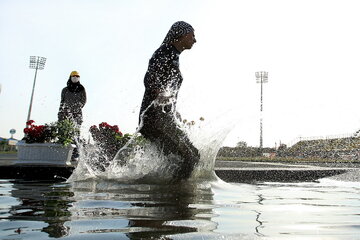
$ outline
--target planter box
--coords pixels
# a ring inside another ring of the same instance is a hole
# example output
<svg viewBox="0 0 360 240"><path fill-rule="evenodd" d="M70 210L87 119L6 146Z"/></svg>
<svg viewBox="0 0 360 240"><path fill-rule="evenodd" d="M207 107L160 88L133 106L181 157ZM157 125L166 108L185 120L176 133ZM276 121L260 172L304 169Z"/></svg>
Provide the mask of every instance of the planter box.
<svg viewBox="0 0 360 240"><path fill-rule="evenodd" d="M14 162L17 164L21 164L44 165L70 165L71 158L73 150L75 147L75 145L70 145L66 146L66 147L60 144L48 143L37 143L27 144L23 142L18 142L17 146L18 150L18 159Z"/></svg>

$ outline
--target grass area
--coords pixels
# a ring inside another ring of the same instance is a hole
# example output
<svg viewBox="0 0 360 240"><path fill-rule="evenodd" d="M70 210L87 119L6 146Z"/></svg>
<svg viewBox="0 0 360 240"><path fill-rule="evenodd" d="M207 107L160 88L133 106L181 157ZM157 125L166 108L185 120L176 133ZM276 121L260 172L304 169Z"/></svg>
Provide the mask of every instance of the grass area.
<svg viewBox="0 0 360 240"><path fill-rule="evenodd" d="M216 160L221 161L242 161L271 162L305 162L303 163L310 162L318 162L339 163L344 163L359 162L357 161L352 160L336 159L332 159L312 158L305 158L285 157L276 157L272 158L264 157L217 157Z"/></svg>
<svg viewBox="0 0 360 240"><path fill-rule="evenodd" d="M15 154L18 152L16 151L0 151L0 154Z"/></svg>

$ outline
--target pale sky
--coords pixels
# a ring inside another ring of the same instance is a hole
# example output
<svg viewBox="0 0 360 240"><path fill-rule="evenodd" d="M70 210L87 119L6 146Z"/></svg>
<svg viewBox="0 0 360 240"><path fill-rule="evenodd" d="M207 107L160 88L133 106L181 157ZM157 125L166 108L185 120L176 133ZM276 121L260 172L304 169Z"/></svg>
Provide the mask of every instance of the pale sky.
<svg viewBox="0 0 360 240"><path fill-rule="evenodd" d="M29 69L29 56L47 57L45 69L38 72L31 118L38 124L56 121L61 92L71 71L76 70L81 74L81 82L87 90L88 100L84 112L83 135L90 126L105 121L112 125L117 124L123 132L134 133L137 126L139 110L144 90L143 81L149 58L160 45L171 25L180 19L194 26L197 42L191 50L183 52L180 57L180 67L184 80L179 96L178 109L186 119L196 120L201 116L205 118L204 124L219 122L216 126L220 128L231 122L237 122L222 145L233 146L239 141L245 141L252 146L259 146L260 85L256 83L255 71L269 71L269 82L264 85L264 113L263 118L264 146L272 147L280 142L288 144L298 137L323 136L352 133L360 128L359 96L358 91L360 76L355 73L359 67L360 46L358 0L232 0L184 0L180 1L162 0L53 0L0 0L0 137L10 137L9 129L16 128L15 138L21 139L28 112L35 70Z"/></svg>

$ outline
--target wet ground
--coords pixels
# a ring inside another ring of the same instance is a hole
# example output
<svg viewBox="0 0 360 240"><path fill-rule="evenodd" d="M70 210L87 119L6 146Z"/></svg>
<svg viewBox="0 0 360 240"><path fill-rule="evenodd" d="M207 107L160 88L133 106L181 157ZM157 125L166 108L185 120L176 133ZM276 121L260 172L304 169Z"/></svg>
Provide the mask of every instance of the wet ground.
<svg viewBox="0 0 360 240"><path fill-rule="evenodd" d="M262 181L285 182L313 181L320 178L334 176L351 172L360 172L360 162L351 163L315 162L278 162L274 161L264 162L236 161L216 161L215 167L215 171L218 177L227 182L247 182ZM37 172L36 176L41 176L44 172L49 173L53 172L61 177L67 178L71 173L73 168L64 169L45 166L28 166L14 165L14 161L18 158L16 154L0 154L0 175L4 178L14 178L25 177L27 179L32 178L32 173ZM360 174L351 174L357 176Z"/></svg>

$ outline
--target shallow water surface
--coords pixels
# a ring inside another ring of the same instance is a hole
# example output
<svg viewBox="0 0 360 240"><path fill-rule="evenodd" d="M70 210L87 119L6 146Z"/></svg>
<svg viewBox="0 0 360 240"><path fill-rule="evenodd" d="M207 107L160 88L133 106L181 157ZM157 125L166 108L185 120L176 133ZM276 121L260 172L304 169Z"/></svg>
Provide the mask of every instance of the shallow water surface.
<svg viewBox="0 0 360 240"><path fill-rule="evenodd" d="M360 239L360 182L346 182L330 179L322 179L316 182L290 183L257 183L251 184L215 182L189 183L173 185L124 184L107 180L90 180L74 183L0 180L0 239L48 239L52 238L75 239L238 239Z"/></svg>

